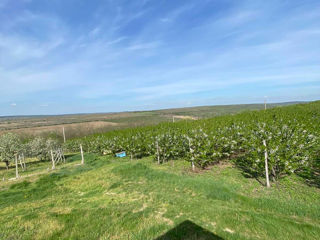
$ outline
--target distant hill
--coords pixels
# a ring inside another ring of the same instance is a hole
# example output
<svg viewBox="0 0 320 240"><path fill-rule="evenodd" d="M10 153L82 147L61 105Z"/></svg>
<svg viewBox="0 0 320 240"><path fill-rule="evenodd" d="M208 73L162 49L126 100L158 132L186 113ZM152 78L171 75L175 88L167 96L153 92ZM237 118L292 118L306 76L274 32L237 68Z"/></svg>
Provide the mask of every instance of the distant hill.
<svg viewBox="0 0 320 240"><path fill-rule="evenodd" d="M155 110L145 111L139 111L112 113L94 113L90 114L86 113L55 115L41 115L19 116L6 116L0 117L0 133L3 132L13 131L26 136L35 135L44 135L53 134L61 136L62 128L65 127L67 137L77 137L95 133L104 132L118 129L139 126L152 125L167 121L177 121L187 119L192 120L212 117L229 114L235 114L244 111L260 110L264 108L264 104L240 104L238 105L226 105L204 106ZM295 102L273 103L267 104L267 108L270 108L295 104L305 103L306 102Z"/></svg>

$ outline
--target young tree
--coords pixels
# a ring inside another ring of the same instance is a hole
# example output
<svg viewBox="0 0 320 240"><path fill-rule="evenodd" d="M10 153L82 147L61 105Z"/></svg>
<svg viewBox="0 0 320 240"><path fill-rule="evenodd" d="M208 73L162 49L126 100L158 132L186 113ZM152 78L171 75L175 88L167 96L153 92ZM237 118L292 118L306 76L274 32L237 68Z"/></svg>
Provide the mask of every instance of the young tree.
<svg viewBox="0 0 320 240"><path fill-rule="evenodd" d="M13 133L7 133L0 136L0 160L6 163L6 167L8 170L10 162L14 161L15 160L15 156L18 154L21 149L22 144L18 136L19 135L17 135Z"/></svg>
<svg viewBox="0 0 320 240"><path fill-rule="evenodd" d="M46 141L44 138L40 137L37 137L28 143L28 148L29 146L30 152L32 157L36 157L40 160L44 160L48 158L48 155Z"/></svg>

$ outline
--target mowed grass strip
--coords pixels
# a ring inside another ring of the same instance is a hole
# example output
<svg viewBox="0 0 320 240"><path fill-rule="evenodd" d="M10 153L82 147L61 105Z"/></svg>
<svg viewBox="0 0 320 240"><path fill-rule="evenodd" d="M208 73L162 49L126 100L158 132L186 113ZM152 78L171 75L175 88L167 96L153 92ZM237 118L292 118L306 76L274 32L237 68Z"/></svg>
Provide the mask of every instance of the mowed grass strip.
<svg viewBox="0 0 320 240"><path fill-rule="evenodd" d="M88 153L85 166L77 165L81 157L77 155L67 159L68 164L53 172L24 178L16 182L2 182L0 193L0 239L195 239L317 239L320 235L320 189L307 186L298 178L293 176L284 179L278 184L267 190L254 179L245 178L238 169L229 164L214 167L210 170L194 173L190 172L188 164L183 161L170 162L162 165L157 165L149 158L139 160L117 159L109 157L101 157ZM39 169L46 166L46 162L34 166Z"/></svg>

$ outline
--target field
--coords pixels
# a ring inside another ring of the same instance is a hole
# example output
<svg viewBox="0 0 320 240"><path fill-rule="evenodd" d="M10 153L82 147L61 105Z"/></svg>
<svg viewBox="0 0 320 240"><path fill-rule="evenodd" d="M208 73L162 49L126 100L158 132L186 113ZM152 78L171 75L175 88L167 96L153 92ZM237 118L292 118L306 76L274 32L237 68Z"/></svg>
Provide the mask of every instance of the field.
<svg viewBox="0 0 320 240"><path fill-rule="evenodd" d="M88 114L79 114L52 116L28 116L6 117L0 117L0 133L11 132L17 133L25 137L40 136L56 136L62 139L62 127L65 127L66 136L67 138L81 137L96 133L105 132L120 129L140 126L153 125L163 122L172 122L174 116L176 121L183 119L197 119L208 118L222 115L239 113L240 112L250 110L257 110L265 108L263 104L246 104L242 105L233 105L211 106L184 108L170 109L150 111L114 113ZM269 104L268 108L293 104L297 102L291 102L289 103L283 103Z"/></svg>
<svg viewBox="0 0 320 240"><path fill-rule="evenodd" d="M67 158L67 163L54 172L39 172L49 166L49 162L36 162L30 165L29 173L37 172L41 174L22 178L18 181L2 182L0 194L0 239L7 239L318 239L320 232L320 192L318 188L306 186L302 178L291 176L281 180L275 187L268 189L254 179L244 177L241 171L228 162L223 162L213 168L195 173L190 171L190 165L183 161L175 161L156 166L150 157L131 161L127 158L121 160L110 157L85 154L86 164L80 166L80 155L75 155ZM10 169L10 174L14 175L14 169Z"/></svg>

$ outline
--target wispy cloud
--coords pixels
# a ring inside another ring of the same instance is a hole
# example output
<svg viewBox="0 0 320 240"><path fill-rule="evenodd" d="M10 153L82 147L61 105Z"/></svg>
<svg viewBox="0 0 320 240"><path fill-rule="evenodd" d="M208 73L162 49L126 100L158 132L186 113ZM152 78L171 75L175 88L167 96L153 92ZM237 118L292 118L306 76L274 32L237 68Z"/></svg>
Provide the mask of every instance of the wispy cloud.
<svg viewBox="0 0 320 240"><path fill-rule="evenodd" d="M140 50L149 49L153 49L159 46L161 44L158 42L152 42L148 43L140 43L134 44L128 47L127 49L130 50Z"/></svg>
<svg viewBox="0 0 320 240"><path fill-rule="evenodd" d="M150 0L126 2L120 1L108 1L101 3L88 2L75 11L71 3L61 0L45 3L37 1L15 4L9 1L0 0L0 85L0 102L1 114L10 114L13 110L9 103L14 101L20 105L14 110L30 114L40 112L51 113L97 111L117 111L150 107L155 108L198 104L231 103L254 101L267 95L273 100L279 99L284 100L304 97L308 100L315 98L320 85L320 27L320 3L315 0L304 1L297 7L298 2L256 1L247 0L235 1L204 1L200 2L188 1L169 1L165 3ZM296 90L304 84L303 93ZM6 12L9 8L11 12L10 17ZM42 9L41 13L36 11L37 7ZM291 89L292 93L287 93L286 89ZM50 102L50 108L45 106Z"/></svg>

